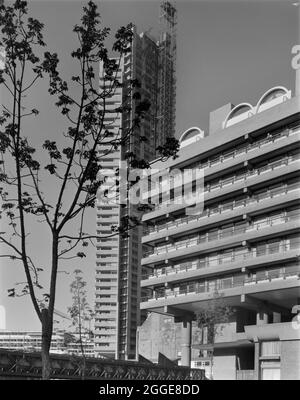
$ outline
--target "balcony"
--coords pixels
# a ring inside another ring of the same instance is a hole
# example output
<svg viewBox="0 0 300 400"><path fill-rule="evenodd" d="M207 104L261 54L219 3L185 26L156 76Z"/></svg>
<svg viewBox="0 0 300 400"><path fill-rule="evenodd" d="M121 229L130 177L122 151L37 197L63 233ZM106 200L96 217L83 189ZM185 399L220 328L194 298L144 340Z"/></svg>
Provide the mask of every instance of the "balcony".
<svg viewBox="0 0 300 400"><path fill-rule="evenodd" d="M213 231L198 235L189 239L180 241L179 244L170 244L163 246L157 247L149 250L144 253L144 257L152 258L150 256L154 256L168 253L185 248L189 248L194 246L213 241L213 242L227 238L233 236L246 234L250 232L252 233L255 231L261 234L263 229L273 227L281 224L285 224L295 220L295 216L291 217L287 216L282 216L266 219L266 221L261 223L254 223L248 226L234 226L229 230L220 230L217 232ZM296 216L300 217L300 209L298 215Z"/></svg>
<svg viewBox="0 0 300 400"><path fill-rule="evenodd" d="M250 159L256 156L255 151L256 150L266 149L266 153L270 151L270 145L276 143L281 146L285 145L281 143L282 140L300 133L300 125L289 129L285 129L272 135L270 134L266 137L262 139L254 141L253 143L247 143L232 150L228 152L223 153L210 159L205 163L201 162L195 163L189 169L194 172L190 175L195 177L195 170L208 170L209 174L214 173L217 169L213 167L220 166L222 170L228 167L232 166L232 161L236 160L239 162L243 162L247 159ZM154 194L156 193L157 189L155 189L150 192L143 193L143 199L149 198L153 198ZM166 204L170 204L169 201L156 206L156 210L162 208ZM231 161L230 165L227 165L229 160ZM244 157L248 155L250 157ZM252 151L254 153L251 155ZM258 154L261 155L261 152Z"/></svg>
<svg viewBox="0 0 300 400"><path fill-rule="evenodd" d="M98 336L104 335L107 336L115 336L117 331L115 330L117 329L108 329L110 330L103 328L99 325L97 330L95 330L95 335Z"/></svg>
<svg viewBox="0 0 300 400"><path fill-rule="evenodd" d="M115 316L116 308L117 310L117 305L111 306L113 305L107 306L103 306L98 300L97 303L98 307L96 311L96 312L100 313L97 315L99 316L101 315L101 311L110 311L110 317L114 317Z"/></svg>
<svg viewBox="0 0 300 400"><path fill-rule="evenodd" d="M220 268L225 268L228 270L231 263L233 263L237 265L239 269L244 266L248 266L252 263L257 264L265 258L269 261L274 257L282 255L283 260L288 259L291 254L291 258L296 258L299 253L300 241L295 244L292 250L290 244L282 244L277 248L270 247L263 252L258 253L256 248L246 249L241 253L228 256L221 256L221 255L207 259L197 259L190 261L177 264L173 266L164 267L160 269L154 270L142 276L142 286L147 286L155 283L151 280L171 276L175 279L175 277L178 273L178 279L182 279L179 275L195 271L195 274L199 274L203 270L215 272L213 270Z"/></svg>
<svg viewBox="0 0 300 400"><path fill-rule="evenodd" d="M117 295L117 289L114 288L114 289L105 288L99 289L96 287L96 292L95 290L96 295ZM101 299L103 301L105 301L105 298L103 299L100 298L96 300L100 303L101 303ZM114 301L114 298L113 299Z"/></svg>
<svg viewBox="0 0 300 400"><path fill-rule="evenodd" d="M204 189L204 195L224 188L235 184L238 182L245 182L249 179L256 177L267 172L273 171L279 168L283 168L296 162L300 160L300 153L288 157L284 157L280 160L268 163L268 164L259 168L253 169L246 172L242 174L234 175L231 177L224 179L222 179L216 183L211 184L207 184ZM183 196L178 196L173 199L167 200L157 205L156 205L155 209L161 209L174 204L185 204L185 200ZM251 184L251 182L247 182L247 183Z"/></svg>
<svg viewBox="0 0 300 400"><path fill-rule="evenodd" d="M99 321L95 322L95 329L96 327L105 328L116 328L117 322L118 321Z"/></svg>
<svg viewBox="0 0 300 400"><path fill-rule="evenodd" d="M224 220L232 218L232 214L238 212L239 215L250 213L258 208L264 208L266 205L268 200L282 196L286 196L299 191L300 187L300 181L288 186L284 184L280 187L268 190L264 193L256 195L254 194L252 198L250 198L222 203L217 206L210 208L206 208L201 215L194 215L186 216L170 221L165 222L162 224L151 225L144 229L143 243L149 242L155 239L166 236L183 231L192 229L192 228L203 224L207 225L215 222L220 219ZM295 199L299 199L299 195L297 192ZM294 196L288 196L292 198Z"/></svg>
<svg viewBox="0 0 300 400"><path fill-rule="evenodd" d="M201 282L190 282L188 286L186 287L179 286L172 289L165 288L161 288L141 298L141 302L149 302L157 300L187 296L206 293L213 293L217 291L224 291L231 289L251 286L251 292L255 292L257 290L252 290L255 286L257 287L262 284L279 282L284 281L299 280L300 276L300 266L296 264L296 265L287 268L283 271L279 268L276 270L268 270L260 271L249 278L245 275L241 275Z"/></svg>
<svg viewBox="0 0 300 400"><path fill-rule="evenodd" d="M284 174L284 170L287 166L291 166L295 165L295 170L299 170L299 165L300 153L285 157L277 161L270 162L266 165L259 168L248 170L247 172L232 176L228 178L219 180L217 183L207 184L204 189L204 194L205 200L216 197L215 194L217 191L219 196L229 193L233 190L238 190L251 185L259 183L266 180L272 179L272 175L262 177L265 179L261 179L261 176L266 173L280 170L282 175ZM187 202L190 207L192 203L186 198L181 195L167 200L155 205L155 210L164 210L167 212L169 207L173 206L177 206L179 209L187 206ZM144 221L152 217L146 215ZM238 184L241 184L233 188L231 186ZM255 181L254 178L258 178Z"/></svg>

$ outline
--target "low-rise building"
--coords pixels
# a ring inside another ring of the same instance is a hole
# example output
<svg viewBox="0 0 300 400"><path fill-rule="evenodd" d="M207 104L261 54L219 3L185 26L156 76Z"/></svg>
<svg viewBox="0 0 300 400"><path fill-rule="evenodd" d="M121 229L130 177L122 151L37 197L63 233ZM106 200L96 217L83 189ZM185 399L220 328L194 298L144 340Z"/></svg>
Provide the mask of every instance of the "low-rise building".
<svg viewBox="0 0 300 400"><path fill-rule="evenodd" d="M40 331L18 331L0 330L0 348L12 350L21 350L27 352L41 351L42 335ZM76 333L69 333L58 330L53 332L51 344L50 353L76 355L82 355L82 353L79 335ZM95 357L94 342L85 333L82 337L82 344L85 356Z"/></svg>

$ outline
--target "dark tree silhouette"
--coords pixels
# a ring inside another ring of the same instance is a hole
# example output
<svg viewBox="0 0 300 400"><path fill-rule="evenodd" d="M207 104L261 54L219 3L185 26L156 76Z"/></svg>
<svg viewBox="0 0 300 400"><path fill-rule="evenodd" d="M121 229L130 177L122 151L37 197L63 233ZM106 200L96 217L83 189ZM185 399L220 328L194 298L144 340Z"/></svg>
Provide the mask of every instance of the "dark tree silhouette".
<svg viewBox="0 0 300 400"><path fill-rule="evenodd" d="M79 74L71 77L68 82L60 76L58 54L47 51L41 56L41 49L46 46L43 36L43 24L28 15L27 1L16 0L13 5L0 5L0 28L2 33L0 43L6 54L5 67L0 72L0 87L6 95L0 116L0 143L1 163L0 177L1 215L5 229L0 234L0 244L5 250L1 256L20 261L24 267L26 282L8 290L9 296L20 296L28 294L42 326L42 349L43 379L49 379L51 372L49 353L53 329L53 320L58 272L62 261L85 258L85 247L98 238L93 232L88 234L84 224L86 210L95 206L97 191L104 182L99 177L101 158L98 149L103 140L108 141L110 137L110 130L104 123L106 113L131 113L132 123L130 128L111 140L111 152L127 144L131 136L137 133L141 121L150 108L149 102L140 96L138 90L139 84L134 80L127 82L127 100L116 110L107 109L106 100L122 85L117 78L117 72L121 58L129 51L133 33L131 24L120 28L116 33L112 50L118 57L110 58L105 42L110 32L110 28L102 27L95 3L91 1L84 7L81 21L73 30L78 39L78 48L70 54L79 69ZM59 113L63 115L68 125L58 144L49 138L38 148L33 147L33 137L39 137L32 121L30 130L26 130L25 120L36 117L40 112L37 108L28 108L28 100L32 89L41 80L47 80L49 95L53 97ZM44 271L29 249L31 228L33 223L39 223L41 231L48 229L51 236L49 247L51 254L48 283L46 290L40 283L40 274ZM170 139L166 145L158 149L162 160L177 155L178 141ZM124 218L121 225L112 229L112 235L125 234L133 226L139 223L138 219ZM57 193L55 201L46 198L45 189L47 182L45 174L56 180ZM128 157L129 167L149 168L150 164L130 153ZM99 91L97 72L99 62L103 63L105 78L105 88ZM75 88L78 96L74 96L69 87ZM45 163L45 153L49 159Z"/></svg>

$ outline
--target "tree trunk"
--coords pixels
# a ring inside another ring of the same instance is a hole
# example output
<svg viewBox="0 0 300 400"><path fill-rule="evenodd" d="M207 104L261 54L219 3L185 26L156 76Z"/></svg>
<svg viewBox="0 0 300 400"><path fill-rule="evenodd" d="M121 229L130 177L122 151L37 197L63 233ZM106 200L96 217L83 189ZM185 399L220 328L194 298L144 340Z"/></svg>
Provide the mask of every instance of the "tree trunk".
<svg viewBox="0 0 300 400"><path fill-rule="evenodd" d="M200 345L203 345L204 343L204 328L202 325L200 332ZM204 355L203 349L200 349L199 353L199 357L203 357Z"/></svg>
<svg viewBox="0 0 300 400"><path fill-rule="evenodd" d="M48 309L44 309L40 312L42 312L42 346L41 350L42 360L42 379L45 380L49 380L51 375L51 370L50 351L52 332L49 317Z"/></svg>
<svg viewBox="0 0 300 400"><path fill-rule="evenodd" d="M81 379L84 380L85 380L86 364L85 354L84 356L83 354L83 364L81 374Z"/></svg>
<svg viewBox="0 0 300 400"><path fill-rule="evenodd" d="M79 331L80 337L80 345L82 357L83 362L81 364L81 379L84 380L85 378L86 365L86 361L84 349L82 339L81 327Z"/></svg>

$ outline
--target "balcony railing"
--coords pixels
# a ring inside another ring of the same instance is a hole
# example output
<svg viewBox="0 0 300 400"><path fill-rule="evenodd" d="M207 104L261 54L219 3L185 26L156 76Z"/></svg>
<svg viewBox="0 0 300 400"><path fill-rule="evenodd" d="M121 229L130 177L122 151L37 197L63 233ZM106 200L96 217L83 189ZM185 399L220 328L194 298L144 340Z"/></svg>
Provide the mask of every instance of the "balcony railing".
<svg viewBox="0 0 300 400"><path fill-rule="evenodd" d="M172 289L160 289L142 298L142 302L160 299L165 299L185 295L206 293L246 286L269 282L272 282L285 279L291 277L296 279L300 279L300 265L296 265L285 270L286 271L274 270L270 271L266 270L259 273L251 277L250 278L244 275L233 276L221 279L199 282L190 282L187 287L175 287Z"/></svg>
<svg viewBox="0 0 300 400"><path fill-rule="evenodd" d="M161 225L148 226L148 227L144 229L144 235L149 235L153 233L158 233L162 231L169 230L180 227L191 222L199 221L200 220L217 214L221 214L225 212L234 210L241 207L245 207L251 204L255 203L259 203L264 200L272 198L279 195L285 195L295 190L300 189L300 181L288 186L271 189L259 195L255 195L250 199L235 200L231 202L223 203L216 207L210 209L206 209L201 215L191 215L176 219L176 220L167 222Z"/></svg>
<svg viewBox="0 0 300 400"><path fill-rule="evenodd" d="M245 181L248 179L259 176L261 174L266 172L271 171L277 168L281 168L284 166L290 165L300 159L300 153L285 157L280 160L271 162L266 165L259 168L253 169L246 172L237 176L235 174L231 177L219 181L218 183L205 185L204 193L209 193L214 191L218 189L219 190L229 185L232 185L236 183L241 181ZM155 204L155 210L161 209L166 207L178 204L185 204L186 198L181 195L175 197L172 199L168 199L158 204Z"/></svg>
<svg viewBox="0 0 300 400"><path fill-rule="evenodd" d="M224 153L210 160L205 163L199 163L196 168L208 168L221 163L230 159L233 159L243 154L247 154L248 152L262 147L271 143L274 143L283 138L288 137L295 134L300 133L300 125L289 129L285 129L272 135L271 134L264 138L245 145L226 153Z"/></svg>
<svg viewBox="0 0 300 400"><path fill-rule="evenodd" d="M174 267L164 267L160 269L152 271L142 276L143 280L147 279L156 278L173 274L183 273L184 272L196 270L204 268L214 267L231 262L242 262L249 259L273 254L277 254L284 253L288 251L292 250L290 244L281 244L267 248L263 251L258 252L256 248L252 248L251 250L245 250L244 253L234 254L225 256L221 256L213 257L209 259L199 259L192 261L182 263L178 264ZM294 250L300 247L300 241L292 245Z"/></svg>
<svg viewBox="0 0 300 400"><path fill-rule="evenodd" d="M280 224L283 224L290 221L295 218L300 217L300 208L299 213L295 215L291 216L281 216L270 218L263 222L258 223L254 223L248 226L233 226L231 231L226 230L226 231L219 230L218 232L209 232L209 231L202 235L198 235L185 241L180 242L180 244L174 245L171 244L152 249L144 252L144 257L149 257L173 251L191 247L197 245L208 242L222 239L233 236L247 233L254 230L258 230Z"/></svg>
<svg viewBox="0 0 300 400"><path fill-rule="evenodd" d="M300 133L300 125L296 126L297 127L283 129L283 130L272 135L270 134L266 137L260 140L254 141L253 143L249 143L239 147L229 152L221 154L211 159L204 163L200 162L192 165L191 170L201 169L206 169L225 162L228 160L233 159L241 155L247 154L249 152L260 148L271 143L274 143L286 137L288 137L298 133ZM160 208L165 203L160 203L162 204L156 206L156 208Z"/></svg>

